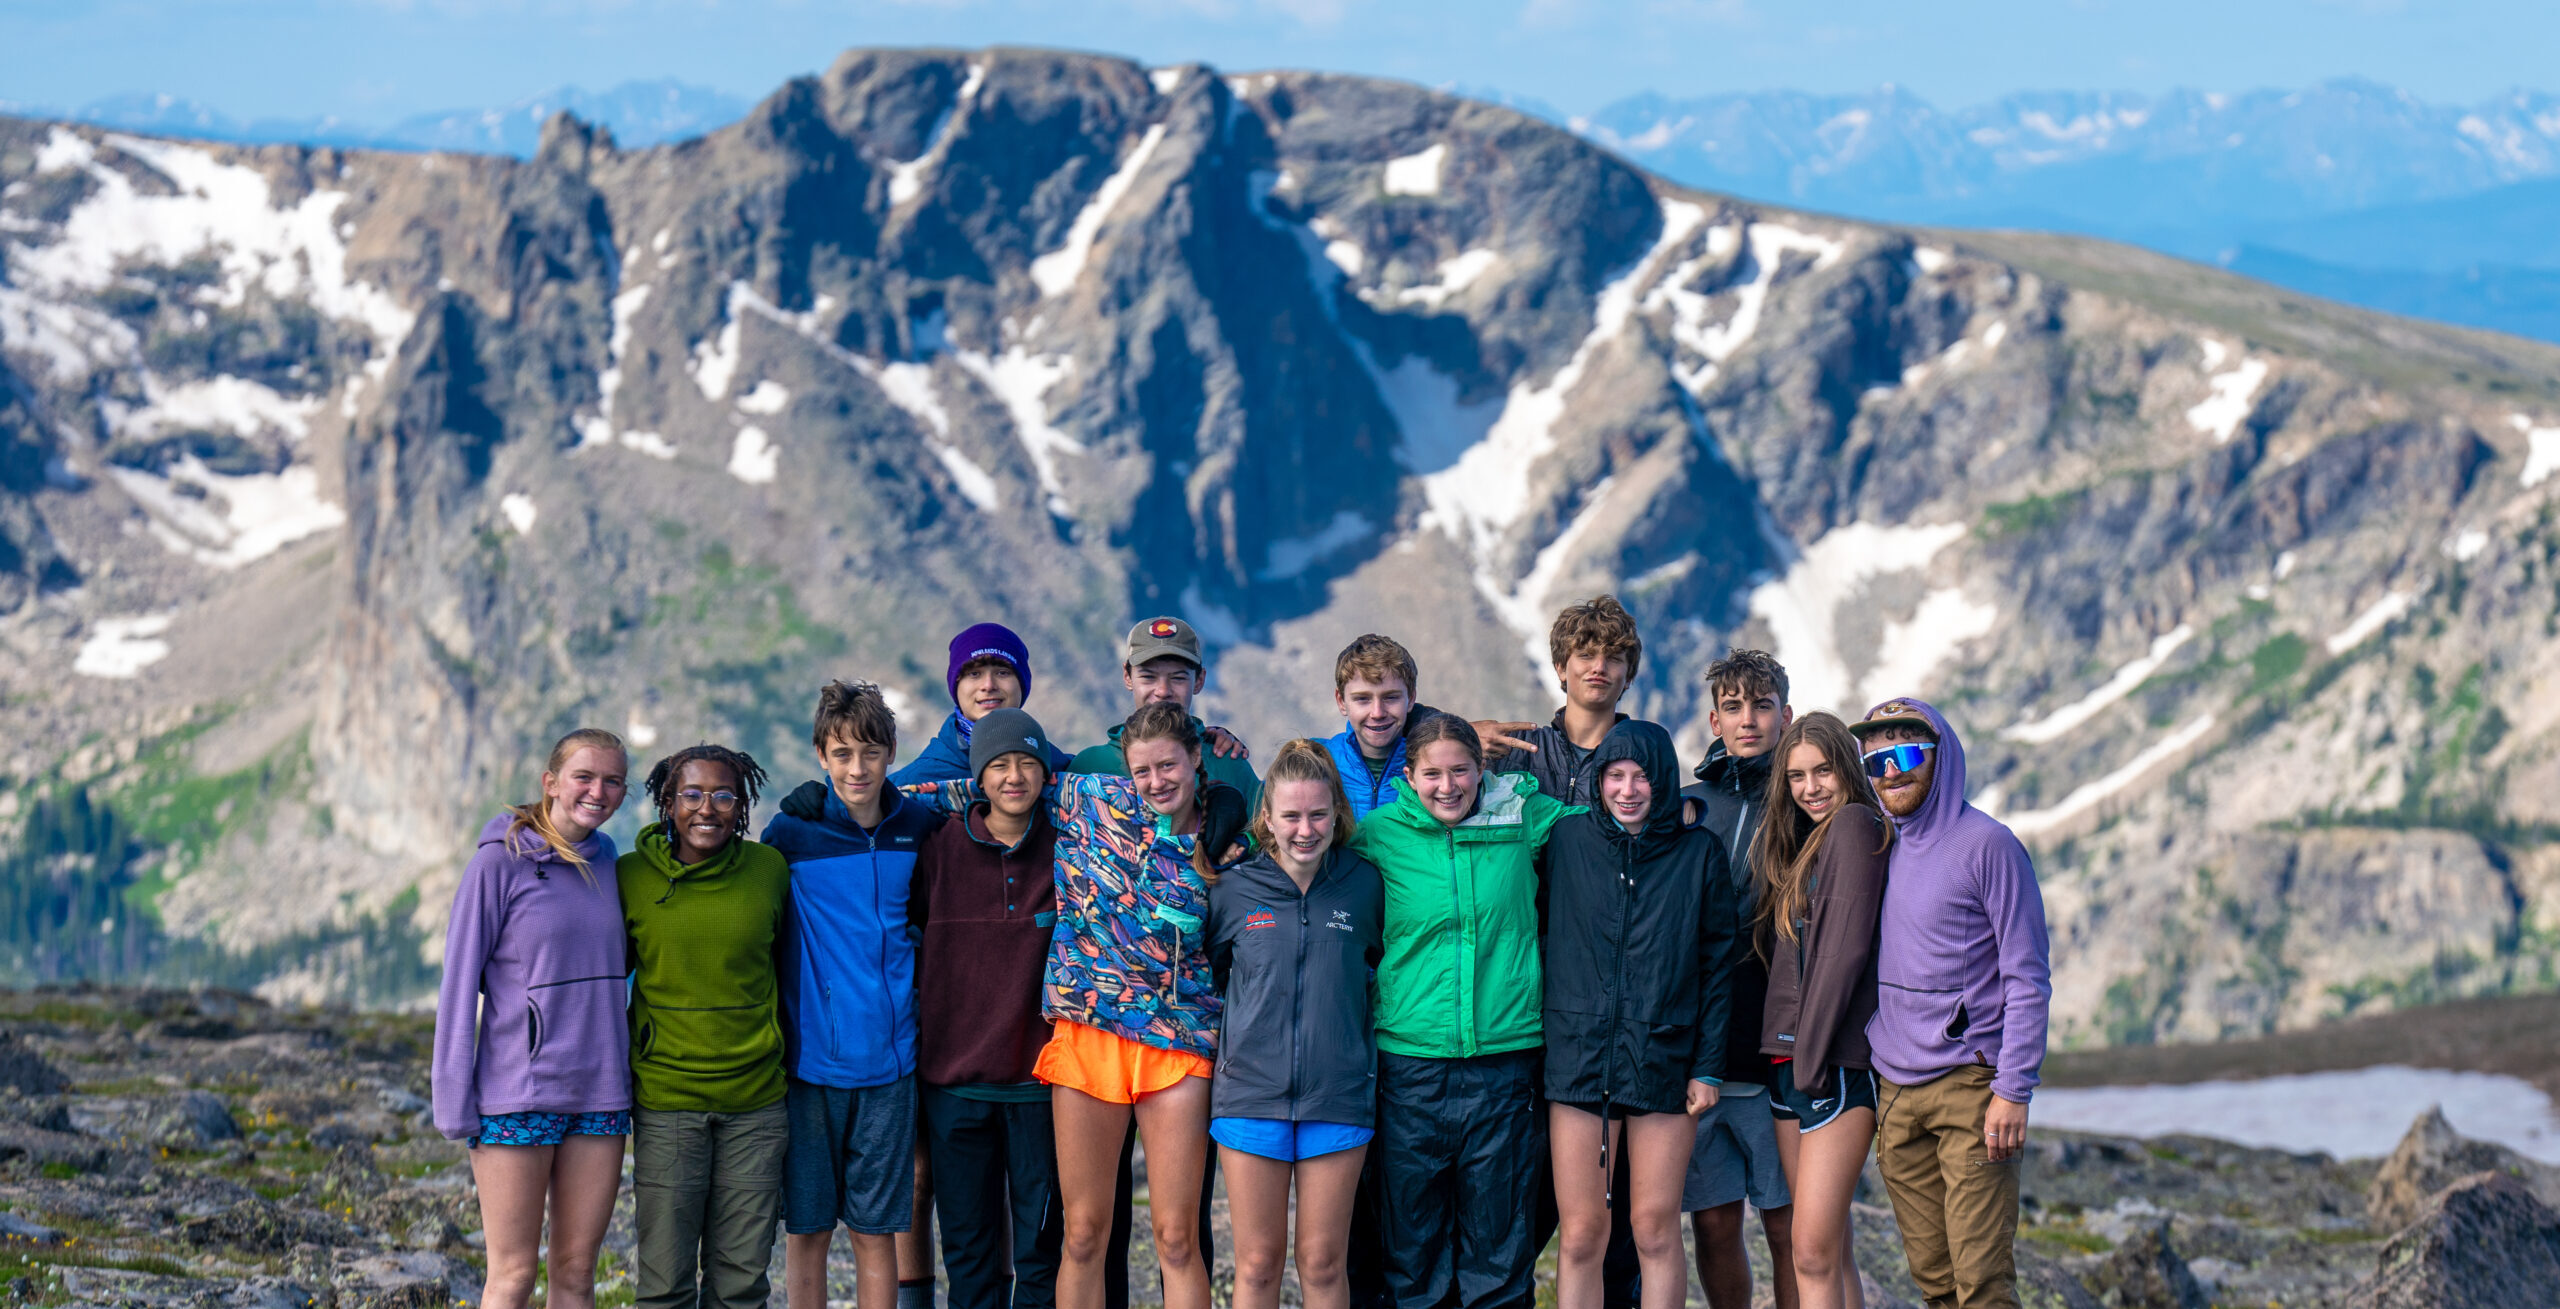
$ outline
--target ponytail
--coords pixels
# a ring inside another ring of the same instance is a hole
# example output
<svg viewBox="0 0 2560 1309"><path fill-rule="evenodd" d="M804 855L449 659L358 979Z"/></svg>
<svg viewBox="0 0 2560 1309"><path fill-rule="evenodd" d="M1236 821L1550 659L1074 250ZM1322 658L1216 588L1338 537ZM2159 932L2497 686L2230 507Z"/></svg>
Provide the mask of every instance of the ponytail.
<svg viewBox="0 0 2560 1309"><path fill-rule="evenodd" d="M518 834L529 829L541 838L551 853L572 865L591 886L595 879L587 860L561 835L551 817L549 799L546 794L529 803L508 806L506 811L514 815L506 834L512 847ZM556 775L576 751L587 748L607 749L621 755L628 769L629 751L619 736L605 729L589 727L575 730L559 739L551 749L544 768L545 774Z"/></svg>

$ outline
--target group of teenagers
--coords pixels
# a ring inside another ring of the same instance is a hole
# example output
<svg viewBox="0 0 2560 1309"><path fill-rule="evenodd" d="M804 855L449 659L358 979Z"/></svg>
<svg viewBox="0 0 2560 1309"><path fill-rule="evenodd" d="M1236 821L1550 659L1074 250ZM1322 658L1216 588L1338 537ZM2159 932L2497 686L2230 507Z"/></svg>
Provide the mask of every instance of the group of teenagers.
<svg viewBox="0 0 2560 1309"><path fill-rule="evenodd" d="M1287 741L1258 770L1244 743L1191 712L1207 672L1192 628L1156 617L1130 631L1122 672L1134 709L1104 742L1070 756L1027 711L1033 661L1016 633L979 623L952 640L946 682L955 708L914 760L895 770L897 722L877 686L832 681L819 694L811 740L822 777L788 794L751 840L768 773L743 751L695 744L654 762L643 785L656 816L624 854L601 829L623 805L634 761L611 732L573 731L546 758L539 797L490 819L454 897L432 1068L436 1126L469 1146L488 1255L486 1309L521 1309L547 1270L550 1309L592 1309L596 1263L630 1147L640 1309L761 1306L778 1222L789 1309L824 1309L835 1229L848 1230L859 1309L931 1309L937 1246L951 1309L1126 1309L1137 1149L1165 1309L1209 1309L1212 1187L1224 1178L1237 1309L1275 1309L1290 1255L1307 1309L1526 1309L1551 1240L1561 1309L1672 1309L1687 1300L1683 1213L1713 1309L1751 1303L1744 1204L1760 1212L1779 1306L1861 1306L1850 1207L1872 1148L1915 1280L1932 1306L2012 1305L2019 1159L2047 1030L2049 951L2034 867L2009 829L1966 803L1963 744L1936 708L1906 696L1845 719L1790 707L1787 671L1765 652L1733 651L1707 673L1711 746L1685 780L1668 730L1617 711L1644 653L1633 617L1609 595L1562 611L1549 639L1564 706L1548 724L1469 720L1420 705L1417 661L1387 636L1361 636L1335 662L1339 734Z"/></svg>

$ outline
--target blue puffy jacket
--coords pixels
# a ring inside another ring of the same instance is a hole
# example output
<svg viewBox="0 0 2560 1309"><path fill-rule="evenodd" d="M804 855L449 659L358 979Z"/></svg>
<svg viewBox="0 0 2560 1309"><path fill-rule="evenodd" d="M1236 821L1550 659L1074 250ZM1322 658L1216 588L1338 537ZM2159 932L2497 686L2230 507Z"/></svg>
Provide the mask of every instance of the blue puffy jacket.
<svg viewBox="0 0 2560 1309"><path fill-rule="evenodd" d="M813 822L778 813L767 825L762 840L782 852L791 868L780 984L787 1072L801 1081L836 1088L879 1087L916 1071L915 946L906 911L917 854L944 819L940 809L891 790L880 825L867 831L857 824L839 796L828 787L825 819Z"/></svg>
<svg viewBox="0 0 2560 1309"><path fill-rule="evenodd" d="M964 779L974 780L969 767L970 745L962 729L962 717L956 710L948 715L937 732L913 760L891 773L891 785L902 787ZM1051 746L1048 767L1052 778L1066 771L1073 757Z"/></svg>
<svg viewBox="0 0 2560 1309"><path fill-rule="evenodd" d="M1404 736L1400 734L1384 768L1374 775L1357 742L1356 730L1346 723L1345 730L1325 741L1343 783L1355 820L1366 818L1372 810L1396 800L1395 780L1404 773L1406 765L1406 745ZM1439 711L1417 704L1408 711L1404 725L1408 730L1416 722Z"/></svg>

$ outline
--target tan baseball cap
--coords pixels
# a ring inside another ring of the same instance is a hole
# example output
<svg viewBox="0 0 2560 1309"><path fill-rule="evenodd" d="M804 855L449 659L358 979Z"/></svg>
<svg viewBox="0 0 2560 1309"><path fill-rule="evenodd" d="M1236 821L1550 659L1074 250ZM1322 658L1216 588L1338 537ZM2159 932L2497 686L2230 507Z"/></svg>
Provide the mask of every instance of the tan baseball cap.
<svg viewBox="0 0 2560 1309"><path fill-rule="evenodd" d="M1190 625L1173 617L1158 617L1140 621L1129 631L1125 664L1134 669L1154 659L1167 656L1178 657L1198 669L1204 668L1197 634Z"/></svg>
<svg viewBox="0 0 2560 1309"><path fill-rule="evenodd" d="M1864 720L1852 725L1851 732L1862 741L1871 733L1887 726L1913 726L1935 740L1938 729L1916 708L1904 700L1896 699L1876 706Z"/></svg>

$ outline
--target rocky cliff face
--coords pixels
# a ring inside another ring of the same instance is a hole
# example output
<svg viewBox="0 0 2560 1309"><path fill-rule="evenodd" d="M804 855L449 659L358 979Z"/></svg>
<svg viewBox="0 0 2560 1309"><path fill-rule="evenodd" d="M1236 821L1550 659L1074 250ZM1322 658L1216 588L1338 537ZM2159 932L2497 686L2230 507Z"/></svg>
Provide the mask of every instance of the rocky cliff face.
<svg viewBox="0 0 2560 1309"><path fill-rule="evenodd" d="M1554 702L1542 634L1554 607L1605 589L1625 596L1649 638L1634 705L1704 748L1700 669L1727 645L1767 645L1792 667L1798 707L1855 711L1888 694L1932 694L1967 731L1978 795L2037 846L2056 927L2058 1035L2082 1044L2298 1027L2355 1007L2548 982L2560 883L2560 571L2548 475L2560 466L2560 350L2359 314L2133 251L2059 238L1914 232L1752 207L1666 185L1567 133L1505 110L1382 82L999 51L852 53L706 139L634 151L563 118L533 160L192 145L0 119L0 582L12 821L34 885L126 869L108 898L304 991L409 986L360 946L432 931L478 817L528 790L542 744L582 721L623 729L641 747L721 737L798 773L809 690L830 674L883 680L919 739L939 718L942 641L962 622L997 616L1026 631L1041 665L1032 709L1068 740L1117 718L1117 638L1134 615L1180 611L1217 646L1210 707L1257 745L1331 728L1329 659L1353 634L1383 629L1417 650L1426 700L1478 714L1543 714Z"/></svg>

